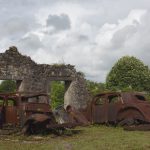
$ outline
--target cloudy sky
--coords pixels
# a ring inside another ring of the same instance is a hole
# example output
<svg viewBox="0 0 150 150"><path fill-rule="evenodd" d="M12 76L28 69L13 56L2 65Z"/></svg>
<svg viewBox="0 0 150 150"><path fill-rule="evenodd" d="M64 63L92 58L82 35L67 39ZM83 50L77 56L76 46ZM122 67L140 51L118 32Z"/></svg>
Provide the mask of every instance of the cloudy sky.
<svg viewBox="0 0 150 150"><path fill-rule="evenodd" d="M107 74L115 62L121 57L125 55L132 55L142 60L146 65L150 66L150 0L0 0L0 52L4 52L8 48L13 45L17 46L20 52L26 55L30 55L32 59L38 63L45 63L49 64L54 63L62 63L75 65L77 70L79 70L85 73L87 79L100 82L104 82Z"/></svg>

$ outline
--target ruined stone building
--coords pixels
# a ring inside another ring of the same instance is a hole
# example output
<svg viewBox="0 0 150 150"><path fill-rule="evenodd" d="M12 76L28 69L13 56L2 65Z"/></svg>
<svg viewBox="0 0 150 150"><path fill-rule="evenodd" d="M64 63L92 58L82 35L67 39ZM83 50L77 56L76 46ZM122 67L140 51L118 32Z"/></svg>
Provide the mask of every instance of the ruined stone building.
<svg viewBox="0 0 150 150"><path fill-rule="evenodd" d="M31 61L31 57L25 56L19 53L16 47L10 47L9 49L4 52L6 53L0 53L0 80L16 80L17 86L17 91L26 92L44 92L48 93L50 91L49 86L50 88L50 82L53 81L64 81L65 83L65 87L66 91L64 97L64 104L65 106L69 104L74 106L74 107L78 109L86 107L87 103L88 100L89 102L90 97L87 90L84 77L81 73L76 72L74 66L70 65L58 65L38 64L32 60Z"/></svg>

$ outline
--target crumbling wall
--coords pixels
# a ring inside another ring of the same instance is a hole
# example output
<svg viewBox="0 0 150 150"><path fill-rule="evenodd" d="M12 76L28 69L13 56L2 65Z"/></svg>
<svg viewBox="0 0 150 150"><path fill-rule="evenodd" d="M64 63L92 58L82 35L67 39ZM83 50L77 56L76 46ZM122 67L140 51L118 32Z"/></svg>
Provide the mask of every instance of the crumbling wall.
<svg viewBox="0 0 150 150"><path fill-rule="evenodd" d="M69 87L68 88L68 89L65 94L65 99L64 104L65 108L68 104L69 105L73 106L77 109L83 109L87 107L87 105L91 99L91 97L87 89L86 83L84 77L81 73L76 73L76 75L75 79L71 82Z"/></svg>
<svg viewBox="0 0 150 150"><path fill-rule="evenodd" d="M6 50L5 53L0 53L0 80L14 80L19 81L18 91L27 92L46 92L46 94L49 90L50 81L55 81L53 80L60 81L65 81L67 86L65 95L64 100L64 104L67 105L71 104L72 105L78 109L79 108L85 107L87 102L90 98L90 97L86 88L85 81L82 75L76 72L74 66L70 65L56 65L38 64L34 62L31 58L27 56L23 56L23 55L19 53L16 47L10 47L9 50Z"/></svg>

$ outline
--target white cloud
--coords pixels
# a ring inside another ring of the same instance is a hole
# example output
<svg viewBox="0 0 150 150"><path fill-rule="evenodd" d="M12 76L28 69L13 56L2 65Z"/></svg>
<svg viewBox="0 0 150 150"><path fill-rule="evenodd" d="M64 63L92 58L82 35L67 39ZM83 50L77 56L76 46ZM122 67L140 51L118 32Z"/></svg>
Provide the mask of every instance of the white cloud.
<svg viewBox="0 0 150 150"><path fill-rule="evenodd" d="M77 69L85 73L87 78L96 81L105 81L105 77L112 66L119 58L125 55L133 55L143 60L146 64L150 66L150 55L149 51L150 47L149 40L150 42L150 2L147 0L134 0L130 1L118 0L114 1L108 0L85 0L81 1L77 0L73 0L69 1L65 0L42 0L44 1L37 0L27 1L19 0L15 0L12 2L6 0L0 3L1 10L0 15L1 18L0 23L0 47L1 51L8 48L11 45L16 45L23 54L30 55L37 63L54 63L63 62L75 65Z"/></svg>

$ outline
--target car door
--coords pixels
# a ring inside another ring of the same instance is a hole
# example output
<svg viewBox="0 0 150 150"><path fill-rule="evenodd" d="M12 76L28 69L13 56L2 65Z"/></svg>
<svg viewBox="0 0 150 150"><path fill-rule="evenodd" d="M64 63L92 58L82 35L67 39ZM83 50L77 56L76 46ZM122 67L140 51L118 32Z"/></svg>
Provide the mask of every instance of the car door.
<svg viewBox="0 0 150 150"><path fill-rule="evenodd" d="M15 124L13 125L17 124L17 108L15 104L15 101L13 99L9 99L8 98L7 103L5 107L5 120L6 124Z"/></svg>
<svg viewBox="0 0 150 150"><path fill-rule="evenodd" d="M4 98L2 97L0 97L0 127L1 129L4 122Z"/></svg>
<svg viewBox="0 0 150 150"><path fill-rule="evenodd" d="M107 109L108 113L108 121L111 123L115 123L116 121L117 114L119 110L120 110L123 105L123 101L120 95L121 94L112 94L107 96L108 104L108 111Z"/></svg>
<svg viewBox="0 0 150 150"><path fill-rule="evenodd" d="M97 97L96 97L92 105L92 122L95 123L106 123L107 121L107 102L105 96L99 96Z"/></svg>

